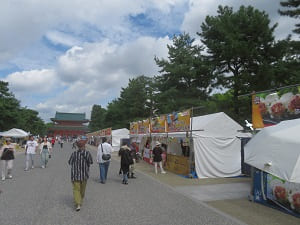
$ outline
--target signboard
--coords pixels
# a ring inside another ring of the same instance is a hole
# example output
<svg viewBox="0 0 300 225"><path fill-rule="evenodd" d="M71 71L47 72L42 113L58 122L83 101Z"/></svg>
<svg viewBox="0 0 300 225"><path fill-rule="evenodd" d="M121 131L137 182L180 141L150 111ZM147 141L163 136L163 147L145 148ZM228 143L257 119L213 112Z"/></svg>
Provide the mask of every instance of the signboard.
<svg viewBox="0 0 300 225"><path fill-rule="evenodd" d="M151 118L151 132L154 133L162 133L166 132L166 128L165 125L166 121L166 117L164 114L163 116Z"/></svg>
<svg viewBox="0 0 300 225"><path fill-rule="evenodd" d="M148 134L149 132L149 126L150 124L149 119L145 119L147 120L139 121L138 124L138 134Z"/></svg>
<svg viewBox="0 0 300 225"><path fill-rule="evenodd" d="M187 110L187 111L176 113L168 114L167 117L167 131L170 132L189 131L190 127L190 110Z"/></svg>
<svg viewBox="0 0 300 225"><path fill-rule="evenodd" d="M130 134L138 134L138 122L131 122L130 125Z"/></svg>
<svg viewBox="0 0 300 225"><path fill-rule="evenodd" d="M266 126L275 124L280 122L280 121L292 119L300 118L300 86L286 88L276 92L266 92L258 94L252 94L252 122L254 128L262 128Z"/></svg>
<svg viewBox="0 0 300 225"><path fill-rule="evenodd" d="M267 174L267 198L285 210L290 211L297 214L297 216L300 216L300 184L298 183L293 183L285 181L277 177L270 174Z"/></svg>
<svg viewBox="0 0 300 225"><path fill-rule="evenodd" d="M169 154L167 154L167 158L166 167L167 170L173 172L177 174L188 175L189 173L189 158L186 157Z"/></svg>
<svg viewBox="0 0 300 225"><path fill-rule="evenodd" d="M107 129L103 129L99 131L99 136L103 137L107 136L111 136L112 134L112 128L105 128Z"/></svg>

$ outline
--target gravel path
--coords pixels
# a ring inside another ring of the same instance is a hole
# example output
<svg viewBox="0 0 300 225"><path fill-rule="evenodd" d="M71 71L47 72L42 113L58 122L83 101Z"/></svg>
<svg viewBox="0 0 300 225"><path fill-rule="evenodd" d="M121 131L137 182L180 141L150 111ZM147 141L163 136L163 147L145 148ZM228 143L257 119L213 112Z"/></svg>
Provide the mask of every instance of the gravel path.
<svg viewBox="0 0 300 225"><path fill-rule="evenodd" d="M0 188L4 191L0 196L0 225L47 225L80 224L84 225L103 224L126 224L131 225L156 224L163 225L168 224L172 225L181 224L218 224L222 225L233 224L240 224L238 221L215 211L201 203L193 200L156 181L152 178L144 174L138 173L138 179L129 180L129 185L121 185L121 178L118 174L119 166L119 162L113 160L110 166L107 184L98 184L99 168L95 161L96 152L92 151L94 159L94 163L91 168L91 172L87 187L85 199L82 208L80 212L75 212L74 207L72 193L72 186L70 180L70 169L66 162L72 151L71 144L66 143L62 151L56 144L52 159L50 159L48 168L42 170L40 167L39 155L36 155L36 168L27 172L23 171L25 156L22 154L18 154L14 162L13 179L0 182Z"/></svg>

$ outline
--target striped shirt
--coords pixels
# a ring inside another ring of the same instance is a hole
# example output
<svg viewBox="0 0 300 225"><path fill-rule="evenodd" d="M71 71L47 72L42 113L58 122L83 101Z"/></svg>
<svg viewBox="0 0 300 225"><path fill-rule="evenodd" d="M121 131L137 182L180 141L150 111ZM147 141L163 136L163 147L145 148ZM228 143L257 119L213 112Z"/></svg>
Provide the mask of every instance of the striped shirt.
<svg viewBox="0 0 300 225"><path fill-rule="evenodd" d="M93 161L92 156L89 151L83 150L78 150L72 153L68 162L71 167L71 180L74 181L84 181L88 179L89 177L89 168L92 163L93 165Z"/></svg>

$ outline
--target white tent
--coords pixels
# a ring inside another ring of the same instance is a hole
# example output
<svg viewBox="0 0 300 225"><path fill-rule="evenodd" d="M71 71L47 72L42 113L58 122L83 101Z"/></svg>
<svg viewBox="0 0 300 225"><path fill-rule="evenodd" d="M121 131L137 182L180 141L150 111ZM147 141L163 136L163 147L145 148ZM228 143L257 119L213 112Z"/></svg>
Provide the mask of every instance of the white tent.
<svg viewBox="0 0 300 225"><path fill-rule="evenodd" d="M13 137L20 138L29 136L29 133L26 132L21 129L13 128L9 130L8 131L2 132L1 131L0 136L9 137Z"/></svg>
<svg viewBox="0 0 300 225"><path fill-rule="evenodd" d="M237 137L246 136L240 132L244 128L241 126L223 112L216 113L192 118L192 123L193 137L195 157L195 165L198 178L229 177L241 175L241 140Z"/></svg>
<svg viewBox="0 0 300 225"><path fill-rule="evenodd" d="M112 146L114 151L119 151L120 147L120 139L130 138L129 137L129 130L126 128L121 128L123 129L112 130Z"/></svg>
<svg viewBox="0 0 300 225"><path fill-rule="evenodd" d="M265 128L257 134L246 144L245 149L245 162L259 169L278 177L290 182L300 183L300 119L293 120L289 120L281 122L277 125Z"/></svg>

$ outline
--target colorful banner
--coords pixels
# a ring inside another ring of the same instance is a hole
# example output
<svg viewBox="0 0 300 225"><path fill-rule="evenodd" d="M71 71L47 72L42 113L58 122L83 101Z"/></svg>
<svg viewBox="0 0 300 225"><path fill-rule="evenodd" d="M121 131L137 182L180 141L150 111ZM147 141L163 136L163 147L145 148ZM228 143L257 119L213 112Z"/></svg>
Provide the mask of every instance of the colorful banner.
<svg viewBox="0 0 300 225"><path fill-rule="evenodd" d="M106 136L111 136L112 134L112 128L105 128L107 129L103 129L99 131L99 136L103 137Z"/></svg>
<svg viewBox="0 0 300 225"><path fill-rule="evenodd" d="M285 210L287 210L297 214L300 216L300 184L298 183L293 183L285 181L281 179L270 174L267 174L267 198Z"/></svg>
<svg viewBox="0 0 300 225"><path fill-rule="evenodd" d="M138 122L131 122L130 125L130 134L134 134L132 135L137 134L138 134Z"/></svg>
<svg viewBox="0 0 300 225"><path fill-rule="evenodd" d="M147 120L139 121L138 124L138 134L148 134L149 132L149 127L150 123L148 118Z"/></svg>
<svg viewBox="0 0 300 225"><path fill-rule="evenodd" d="M165 125L166 121L166 117L164 114L163 116L151 118L151 132L154 133L162 133L166 132L166 127Z"/></svg>
<svg viewBox="0 0 300 225"><path fill-rule="evenodd" d="M266 126L276 124L280 122L280 121L292 119L300 118L300 86L293 87L287 88L281 90L277 92L266 92L258 94L252 94L252 122L254 128L262 128Z"/></svg>
<svg viewBox="0 0 300 225"><path fill-rule="evenodd" d="M167 131L170 132L189 131L190 129L190 110L187 110L187 111L176 113L168 114L167 117Z"/></svg>

